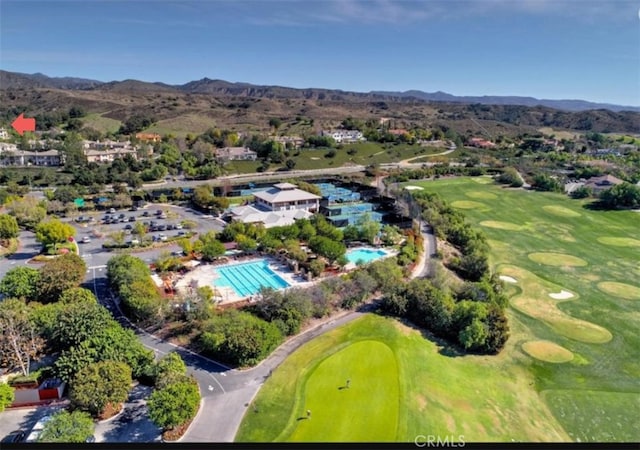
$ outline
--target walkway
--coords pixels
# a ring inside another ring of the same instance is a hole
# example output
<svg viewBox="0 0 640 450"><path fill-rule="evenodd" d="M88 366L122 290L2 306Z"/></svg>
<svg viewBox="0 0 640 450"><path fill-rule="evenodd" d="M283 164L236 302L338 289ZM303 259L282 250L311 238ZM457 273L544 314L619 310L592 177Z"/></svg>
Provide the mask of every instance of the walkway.
<svg viewBox="0 0 640 450"><path fill-rule="evenodd" d="M421 222L420 228L423 238L423 251L420 260L414 268L410 276L411 279L428 277L430 268L429 262L436 254L436 239L432 228L428 223Z"/></svg>

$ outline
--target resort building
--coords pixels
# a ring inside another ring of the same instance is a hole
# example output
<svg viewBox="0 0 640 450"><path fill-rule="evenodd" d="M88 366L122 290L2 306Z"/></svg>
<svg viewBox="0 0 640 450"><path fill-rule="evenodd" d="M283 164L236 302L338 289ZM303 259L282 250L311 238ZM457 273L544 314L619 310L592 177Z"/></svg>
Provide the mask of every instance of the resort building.
<svg viewBox="0 0 640 450"><path fill-rule="evenodd" d="M107 149L101 150L87 149L86 148L84 152L88 162L102 163L103 162L113 162L117 158L122 158L127 155L131 155L135 159L137 159L137 151L132 148L116 148L114 149Z"/></svg>
<svg viewBox="0 0 640 450"><path fill-rule="evenodd" d="M61 156L57 150L36 151L10 150L3 149L0 153L0 165L5 166L59 166L63 163Z"/></svg>
<svg viewBox="0 0 640 450"><path fill-rule="evenodd" d="M255 204L262 209L268 211L302 210L316 213L319 209L319 202L321 197L306 191L298 189L296 185L289 183L278 183L271 188L264 191L254 193Z"/></svg>
<svg viewBox="0 0 640 450"><path fill-rule="evenodd" d="M241 221L245 223L262 223L266 228L289 225L300 219L309 218L319 210L320 197L316 195L297 188L293 183L279 183L266 190L257 190L253 192L254 204L235 207L229 211L229 217L234 221Z"/></svg>

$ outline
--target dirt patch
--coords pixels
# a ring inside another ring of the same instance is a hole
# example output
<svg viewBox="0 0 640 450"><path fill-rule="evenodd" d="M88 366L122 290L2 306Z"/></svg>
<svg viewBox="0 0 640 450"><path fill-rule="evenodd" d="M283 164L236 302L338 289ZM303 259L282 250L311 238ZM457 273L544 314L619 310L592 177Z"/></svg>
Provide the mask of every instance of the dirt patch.
<svg viewBox="0 0 640 450"><path fill-rule="evenodd" d="M565 267L582 267L588 265L587 261L577 257L570 255L560 253L544 252L535 252L528 255L529 259L538 263L552 266Z"/></svg>
<svg viewBox="0 0 640 450"><path fill-rule="evenodd" d="M543 207L544 210L554 215L562 217L580 217L581 214L568 208L556 205L548 205Z"/></svg>
<svg viewBox="0 0 640 450"><path fill-rule="evenodd" d="M603 292L612 295L625 299L630 300L640 300L640 287L624 283L616 282L611 282L607 281L598 283L597 287Z"/></svg>
<svg viewBox="0 0 640 450"><path fill-rule="evenodd" d="M497 199L497 195L494 194L489 192L479 191L469 191L471 192L466 192L465 195L471 198L478 199L488 200Z"/></svg>
<svg viewBox="0 0 640 450"><path fill-rule="evenodd" d="M426 398L422 395L418 395L416 399L418 407L418 410L422 412L423 411L426 409L427 402Z"/></svg>
<svg viewBox="0 0 640 450"><path fill-rule="evenodd" d="M598 237L597 241L606 245L616 246L623 247L640 247L640 240L631 238L621 237Z"/></svg>
<svg viewBox="0 0 640 450"><path fill-rule="evenodd" d="M538 340L540 341L530 341L523 344L522 347L525 352L532 357L546 362L557 363L564 363L572 360L574 356L572 352L561 346L550 341Z"/></svg>
<svg viewBox="0 0 640 450"><path fill-rule="evenodd" d="M525 229L524 226L509 222L495 221L484 221L480 222L480 225L483 226L496 229L512 231L521 231Z"/></svg>
<svg viewBox="0 0 640 450"><path fill-rule="evenodd" d="M474 209L478 208L489 209L486 204L479 202L463 200L458 200L460 201L455 201L451 203L451 206L462 209Z"/></svg>

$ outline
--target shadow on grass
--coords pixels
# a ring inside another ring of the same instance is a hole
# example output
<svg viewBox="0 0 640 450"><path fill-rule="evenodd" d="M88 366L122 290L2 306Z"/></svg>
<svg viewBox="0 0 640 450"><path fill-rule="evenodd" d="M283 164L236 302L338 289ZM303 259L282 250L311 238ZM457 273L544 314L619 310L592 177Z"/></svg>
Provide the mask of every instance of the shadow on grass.
<svg viewBox="0 0 640 450"><path fill-rule="evenodd" d="M397 320L404 325L410 328L420 332L423 338L432 342L437 346L439 354L449 357L459 357L471 354L477 354L475 353L465 351L445 338L439 337L428 330L417 325L405 318L402 318L384 313L378 310L375 313L385 317L389 317Z"/></svg>

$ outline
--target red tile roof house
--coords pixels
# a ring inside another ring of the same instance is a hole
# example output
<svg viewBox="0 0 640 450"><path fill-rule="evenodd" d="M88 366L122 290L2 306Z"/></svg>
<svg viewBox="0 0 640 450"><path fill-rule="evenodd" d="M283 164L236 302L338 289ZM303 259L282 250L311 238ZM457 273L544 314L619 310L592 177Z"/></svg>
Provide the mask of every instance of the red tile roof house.
<svg viewBox="0 0 640 450"><path fill-rule="evenodd" d="M497 145L492 142L482 138L472 138L468 141L468 145L479 148L492 148L496 146Z"/></svg>

